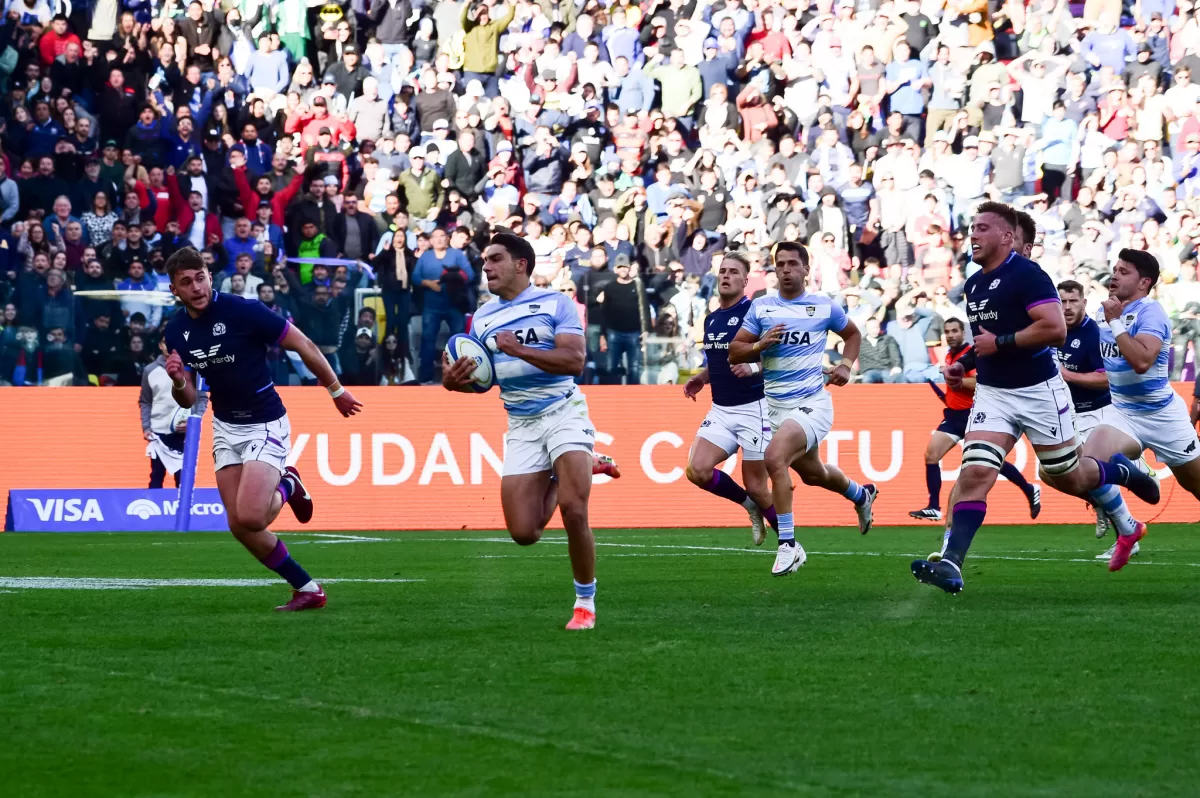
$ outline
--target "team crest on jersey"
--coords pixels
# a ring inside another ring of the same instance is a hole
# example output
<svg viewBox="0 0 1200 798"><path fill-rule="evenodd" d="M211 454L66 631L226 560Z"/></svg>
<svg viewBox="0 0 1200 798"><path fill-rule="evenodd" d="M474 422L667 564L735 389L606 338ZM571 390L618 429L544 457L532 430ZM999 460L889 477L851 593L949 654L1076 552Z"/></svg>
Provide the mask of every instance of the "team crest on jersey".
<svg viewBox="0 0 1200 798"><path fill-rule="evenodd" d="M731 317L728 323L728 326L736 326L739 322L739 317L735 316Z"/></svg>
<svg viewBox="0 0 1200 798"><path fill-rule="evenodd" d="M212 332L213 336L218 336L223 335L226 331L226 326L222 322L218 322L213 325Z"/></svg>
<svg viewBox="0 0 1200 798"><path fill-rule="evenodd" d="M1125 315L1124 319L1124 323L1127 325L1133 323L1135 319L1135 314L1130 313Z"/></svg>
<svg viewBox="0 0 1200 798"><path fill-rule="evenodd" d="M531 313L535 313L540 309L540 304L532 304L528 306L528 311Z"/></svg>
<svg viewBox="0 0 1200 798"><path fill-rule="evenodd" d="M1000 278L995 278L991 283L988 290L993 290L997 288L1000 282Z"/></svg>
<svg viewBox="0 0 1200 798"><path fill-rule="evenodd" d="M1071 348L1076 349L1080 348L1080 340L1078 339L1074 339L1071 344Z"/></svg>
<svg viewBox="0 0 1200 798"><path fill-rule="evenodd" d="M805 307L805 309L807 316L812 317L816 314L816 307L810 305Z"/></svg>

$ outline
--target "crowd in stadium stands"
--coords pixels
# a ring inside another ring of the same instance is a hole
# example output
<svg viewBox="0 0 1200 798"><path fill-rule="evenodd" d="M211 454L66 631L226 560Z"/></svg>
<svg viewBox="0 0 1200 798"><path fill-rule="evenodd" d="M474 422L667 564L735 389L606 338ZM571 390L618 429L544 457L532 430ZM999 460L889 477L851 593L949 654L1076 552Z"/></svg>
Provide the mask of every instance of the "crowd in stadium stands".
<svg viewBox="0 0 1200 798"><path fill-rule="evenodd" d="M1083 5L1051 0L557 0L271 0L8 0L0 36L0 385L138 384L170 313L163 261L182 246L200 249L220 290L258 298L313 338L349 386L434 381L442 343L488 295L479 257L490 233L505 227L529 238L538 256L533 281L573 296L587 332L588 382L672 382L699 366L703 316L714 306L714 270L724 250L739 249L752 264L748 293L772 293L771 244L802 240L813 254L810 289L836 296L866 336L856 373L865 383L934 380L944 320L963 317L963 283L971 271L968 224L978 203L996 198L1029 210L1040 228L1033 256L1055 279L1077 279L1094 311L1117 251L1126 246L1153 252L1164 269L1157 296L1176 320L1173 376L1190 375L1200 322L1196 251L1200 230L1200 31L1192 0L1088 0ZM311 383L303 364L275 353L278 384Z"/></svg>

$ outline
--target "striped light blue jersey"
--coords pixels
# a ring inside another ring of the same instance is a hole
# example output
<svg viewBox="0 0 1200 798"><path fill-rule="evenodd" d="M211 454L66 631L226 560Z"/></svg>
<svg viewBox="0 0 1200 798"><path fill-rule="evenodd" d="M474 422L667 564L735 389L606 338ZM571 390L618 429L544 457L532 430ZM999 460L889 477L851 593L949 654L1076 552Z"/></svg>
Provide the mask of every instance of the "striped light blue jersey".
<svg viewBox="0 0 1200 798"><path fill-rule="evenodd" d="M1122 312L1121 319L1130 335L1149 334L1162 341L1163 345L1153 365L1143 374L1138 374L1120 353L1101 309L1096 319L1100 327L1100 344L1105 370L1108 376L1113 404L1123 411L1146 412L1161 409L1172 403L1176 395L1168 380L1168 345L1171 339L1171 327L1167 315L1158 302L1147 296L1128 305Z"/></svg>
<svg viewBox="0 0 1200 798"><path fill-rule="evenodd" d="M794 299L788 300L778 296L762 297L754 300L743 322L743 328L759 337L776 325L785 324L787 329L781 341L762 353L765 395L769 403L776 406L796 406L804 399L823 390L824 384L822 366L828 330L839 334L848 325L848 319L843 310L826 296L807 292Z"/></svg>
<svg viewBox="0 0 1200 798"><path fill-rule="evenodd" d="M494 297L476 312L472 320L470 333L482 341L493 354L496 377L501 390L501 399L507 411L513 416L535 416L555 408L576 390L572 376L548 374L526 361L497 351L494 337L501 331L512 331L522 344L536 349L550 350L555 348L555 336L565 334L583 336L584 332L572 301L559 292L530 286L510 302Z"/></svg>

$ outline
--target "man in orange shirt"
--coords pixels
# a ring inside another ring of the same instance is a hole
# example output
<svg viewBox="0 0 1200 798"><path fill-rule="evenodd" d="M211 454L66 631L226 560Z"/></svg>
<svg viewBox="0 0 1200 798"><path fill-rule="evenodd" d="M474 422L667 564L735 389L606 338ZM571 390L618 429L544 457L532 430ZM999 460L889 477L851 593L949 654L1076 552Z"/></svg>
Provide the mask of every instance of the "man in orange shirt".
<svg viewBox="0 0 1200 798"><path fill-rule="evenodd" d="M942 480L940 461L965 435L968 420L973 403L975 386L975 353L973 347L965 342L965 327L959 319L951 318L944 322L944 331L948 349L944 361L943 371L956 363L961 363L966 372L961 387L943 390L934 382L928 381L945 405L943 420L932 434L925 452L926 483L930 494L926 508L910 512L912 518L936 521L942 520L940 493ZM1036 518L1041 508L1041 487L1029 483L1014 465L1006 461L999 472L1025 494L1030 506L1031 518Z"/></svg>

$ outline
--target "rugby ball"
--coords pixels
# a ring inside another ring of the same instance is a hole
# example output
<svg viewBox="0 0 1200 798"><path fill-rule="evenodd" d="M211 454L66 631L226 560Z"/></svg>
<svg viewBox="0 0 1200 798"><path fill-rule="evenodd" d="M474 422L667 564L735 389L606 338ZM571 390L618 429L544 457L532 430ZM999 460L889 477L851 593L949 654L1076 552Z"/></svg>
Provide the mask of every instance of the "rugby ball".
<svg viewBox="0 0 1200 798"><path fill-rule="evenodd" d="M180 407L173 413L171 421L171 427L172 431L176 430L180 424L185 424L191 413L190 409Z"/></svg>
<svg viewBox="0 0 1200 798"><path fill-rule="evenodd" d="M452 364L462 357L468 357L475 361L476 366L472 375L473 381L472 387L475 392L481 393L488 392L495 382L495 372L492 357L489 351L478 339L466 334L454 334L448 341L445 350L447 357Z"/></svg>

